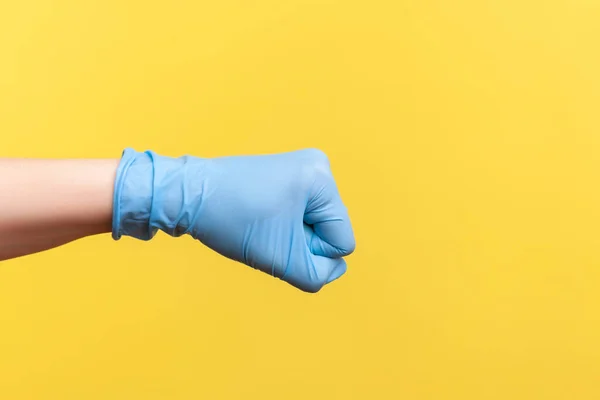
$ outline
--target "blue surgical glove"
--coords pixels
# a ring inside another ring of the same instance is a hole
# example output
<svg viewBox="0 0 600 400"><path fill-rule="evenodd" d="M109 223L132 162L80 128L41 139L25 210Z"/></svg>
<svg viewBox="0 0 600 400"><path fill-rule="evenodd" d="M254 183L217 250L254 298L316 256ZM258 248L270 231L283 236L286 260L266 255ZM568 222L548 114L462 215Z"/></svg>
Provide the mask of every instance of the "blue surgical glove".
<svg viewBox="0 0 600 400"><path fill-rule="evenodd" d="M354 251L355 241L347 210L342 202L332 175L327 157L319 150L310 149L274 155L203 158L187 156L176 158L164 157L150 151L141 153L127 148L123 153L115 184L113 227L113 239L118 240L123 234L142 240L151 240L159 229L174 237L188 234L222 255L277 277L306 292L317 292L326 284L340 277L346 270L346 263L343 258Z"/></svg>

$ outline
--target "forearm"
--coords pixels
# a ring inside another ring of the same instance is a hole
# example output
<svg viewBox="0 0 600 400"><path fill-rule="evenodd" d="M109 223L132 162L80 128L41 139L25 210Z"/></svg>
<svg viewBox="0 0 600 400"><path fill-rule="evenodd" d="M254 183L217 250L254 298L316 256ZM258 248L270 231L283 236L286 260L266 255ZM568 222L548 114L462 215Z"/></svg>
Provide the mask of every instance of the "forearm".
<svg viewBox="0 0 600 400"><path fill-rule="evenodd" d="M49 160L27 159L0 159L0 260L12 258L34 253L52 248L86 236L111 232L113 189L118 160Z"/></svg>
<svg viewBox="0 0 600 400"><path fill-rule="evenodd" d="M313 149L258 156L238 156L207 159L193 156L165 157L151 151L139 152L126 148L119 160L0 159L0 261L53 248L83 237L112 232L113 240L125 236L149 241L159 229L174 237L188 234L222 255L279 278L306 292L316 292L345 273L347 266L344 258L354 251L355 241L347 210L341 199L331 171L329 161L323 152Z"/></svg>

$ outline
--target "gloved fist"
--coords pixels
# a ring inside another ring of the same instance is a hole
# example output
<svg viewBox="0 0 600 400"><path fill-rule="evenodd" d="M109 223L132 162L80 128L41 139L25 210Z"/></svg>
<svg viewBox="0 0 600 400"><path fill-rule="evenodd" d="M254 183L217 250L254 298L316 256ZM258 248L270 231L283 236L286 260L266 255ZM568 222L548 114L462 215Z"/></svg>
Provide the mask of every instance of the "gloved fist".
<svg viewBox="0 0 600 400"><path fill-rule="evenodd" d="M116 241L123 235L149 241L159 229L174 237L188 234L222 255L277 277L304 291L317 292L326 284L340 277L346 270L346 263L343 258L354 251L355 241L347 210L342 202L332 175L327 157L319 150L310 149L274 155L203 158L187 156L176 158L163 157L152 152L138 153L131 149L125 149L118 169L115 187L113 226L113 237Z"/></svg>

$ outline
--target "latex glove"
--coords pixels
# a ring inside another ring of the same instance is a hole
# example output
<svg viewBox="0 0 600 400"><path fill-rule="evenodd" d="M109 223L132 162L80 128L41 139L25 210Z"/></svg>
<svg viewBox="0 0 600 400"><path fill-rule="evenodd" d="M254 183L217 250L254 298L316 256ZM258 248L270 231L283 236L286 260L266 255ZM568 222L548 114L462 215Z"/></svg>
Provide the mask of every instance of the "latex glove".
<svg viewBox="0 0 600 400"><path fill-rule="evenodd" d="M273 155L202 158L187 156L176 158L164 157L150 151L142 153L127 148L123 154L117 174L114 203L113 238L117 241L123 234L148 241L160 230L176 237L187 233L222 255L277 277L304 291L317 292L323 285L340 277L346 270L346 263L343 258L354 251L355 241L348 214L336 187L327 157L322 151L311 149Z"/></svg>

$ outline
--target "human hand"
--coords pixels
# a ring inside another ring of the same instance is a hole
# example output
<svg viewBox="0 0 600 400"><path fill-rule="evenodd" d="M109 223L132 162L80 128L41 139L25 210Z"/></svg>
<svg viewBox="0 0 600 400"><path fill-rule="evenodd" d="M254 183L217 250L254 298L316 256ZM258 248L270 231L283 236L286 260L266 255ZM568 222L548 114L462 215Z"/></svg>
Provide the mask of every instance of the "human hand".
<svg viewBox="0 0 600 400"><path fill-rule="evenodd" d="M340 277L346 270L346 261L342 258L354 252L355 241L348 213L341 199L330 169L329 161L323 152L313 149L271 155L204 158L187 156L176 158L163 157L153 152L139 153L127 148L124 153L118 170L115 188L113 236L117 240L122 234L149 241L159 229L174 237L188 234L222 255L277 277L306 292L317 292L326 284Z"/></svg>

